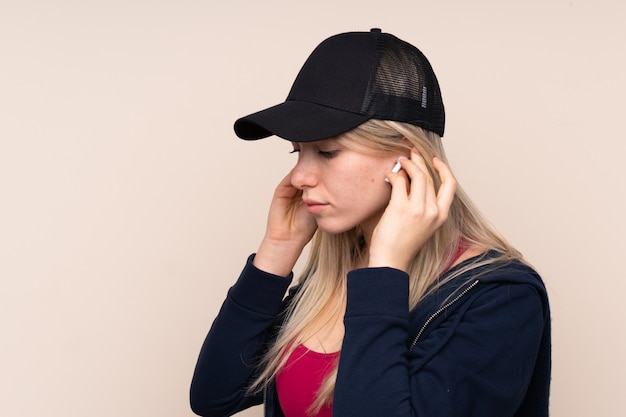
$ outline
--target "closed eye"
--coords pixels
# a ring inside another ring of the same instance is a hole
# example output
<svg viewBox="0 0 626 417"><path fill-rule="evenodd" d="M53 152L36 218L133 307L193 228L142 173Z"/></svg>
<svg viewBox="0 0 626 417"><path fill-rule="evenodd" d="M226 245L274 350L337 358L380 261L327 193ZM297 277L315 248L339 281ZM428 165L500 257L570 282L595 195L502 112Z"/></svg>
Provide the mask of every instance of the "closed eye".
<svg viewBox="0 0 626 417"><path fill-rule="evenodd" d="M318 153L325 158L330 159L336 156L338 156L337 155L339 151L336 150L326 151L319 150Z"/></svg>

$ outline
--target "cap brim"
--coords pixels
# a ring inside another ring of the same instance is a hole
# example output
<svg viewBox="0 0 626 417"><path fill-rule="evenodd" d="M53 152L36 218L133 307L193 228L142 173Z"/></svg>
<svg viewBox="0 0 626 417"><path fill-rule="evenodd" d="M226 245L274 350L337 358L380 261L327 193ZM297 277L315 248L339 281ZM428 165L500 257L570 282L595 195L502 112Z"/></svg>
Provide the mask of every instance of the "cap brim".
<svg viewBox="0 0 626 417"><path fill-rule="evenodd" d="M248 140L257 140L273 135L295 142L310 142L330 138L350 130L367 121L370 117L364 115L341 110L307 102L289 100L283 103L238 119L233 126L237 137Z"/></svg>

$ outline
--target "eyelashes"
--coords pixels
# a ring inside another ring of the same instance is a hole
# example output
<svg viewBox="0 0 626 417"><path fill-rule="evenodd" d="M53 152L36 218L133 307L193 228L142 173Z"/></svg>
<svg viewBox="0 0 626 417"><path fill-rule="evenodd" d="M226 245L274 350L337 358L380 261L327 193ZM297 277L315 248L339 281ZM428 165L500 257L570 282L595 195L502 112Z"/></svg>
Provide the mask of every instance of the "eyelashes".
<svg viewBox="0 0 626 417"><path fill-rule="evenodd" d="M336 157L339 152L338 150L331 150L325 151L327 150L318 150L316 153L324 158L329 159ZM300 152L300 148L295 148L289 152L291 154Z"/></svg>
<svg viewBox="0 0 626 417"><path fill-rule="evenodd" d="M338 151L334 150L328 151L323 151L321 150L317 152L323 157L329 159L333 158L338 155Z"/></svg>

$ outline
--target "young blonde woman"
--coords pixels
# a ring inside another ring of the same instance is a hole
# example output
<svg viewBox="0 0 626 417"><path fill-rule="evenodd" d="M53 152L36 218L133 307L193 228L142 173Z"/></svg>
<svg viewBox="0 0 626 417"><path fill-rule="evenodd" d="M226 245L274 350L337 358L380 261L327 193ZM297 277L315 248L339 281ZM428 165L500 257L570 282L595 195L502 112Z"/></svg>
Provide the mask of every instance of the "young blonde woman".
<svg viewBox="0 0 626 417"><path fill-rule="evenodd" d="M191 408L201 416L228 416L256 404L265 403L265 416L371 416L466 417L547 416L550 378L550 320L547 294L539 276L478 212L450 172L442 144L445 115L438 82L426 57L415 47L387 33L376 30L335 35L320 44L305 63L284 103L239 119L234 125L237 136L250 140L276 135L291 142L298 161L277 187L270 208L266 234L228 294L200 352L191 387ZM312 242L307 266L296 284L292 286L292 269L307 243Z"/></svg>

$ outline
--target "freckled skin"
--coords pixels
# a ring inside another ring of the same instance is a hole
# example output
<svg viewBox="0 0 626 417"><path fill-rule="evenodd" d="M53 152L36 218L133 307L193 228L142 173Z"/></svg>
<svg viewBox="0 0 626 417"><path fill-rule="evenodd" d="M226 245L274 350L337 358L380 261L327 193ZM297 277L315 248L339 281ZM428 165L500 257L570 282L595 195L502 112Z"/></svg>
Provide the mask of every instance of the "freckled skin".
<svg viewBox="0 0 626 417"><path fill-rule="evenodd" d="M295 149L300 153L291 178L291 183L296 188L302 190L304 200L312 200L325 204L324 209L314 215L319 228L330 233L340 233L351 229L359 225L365 230L373 230L390 200L391 187L385 180L386 174L393 166L397 159L397 155L382 156L365 154L343 146L339 140L333 138L315 142L294 144Z"/></svg>

